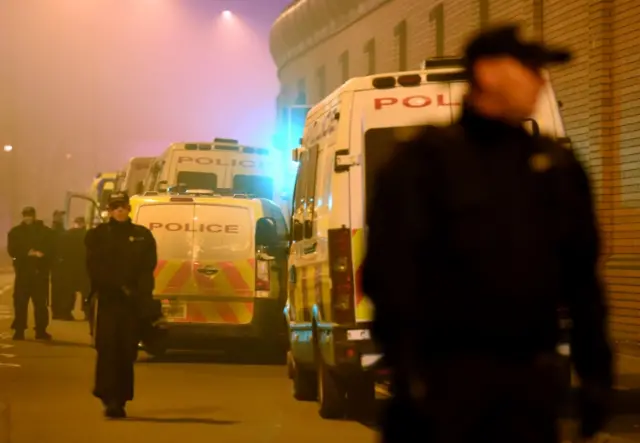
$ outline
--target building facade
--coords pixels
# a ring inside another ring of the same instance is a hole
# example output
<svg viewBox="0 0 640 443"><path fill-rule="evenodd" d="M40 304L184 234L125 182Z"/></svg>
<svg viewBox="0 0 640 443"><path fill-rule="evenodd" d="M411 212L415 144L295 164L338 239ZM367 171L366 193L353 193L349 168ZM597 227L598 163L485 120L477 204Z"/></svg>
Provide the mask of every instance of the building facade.
<svg viewBox="0 0 640 443"><path fill-rule="evenodd" d="M588 170L596 193L600 222L605 235L603 262L612 317L612 336L621 343L632 345L640 343L640 52L635 45L640 37L640 2L636 0L296 0L286 9L272 26L270 46L273 58L278 68L281 89L277 104L280 111L289 105L314 104L350 77L418 68L422 60L434 56L457 55L470 34L485 26L508 22L518 22L527 36L572 48L575 58L571 64L551 71L552 81L562 108L564 122L578 156Z"/></svg>

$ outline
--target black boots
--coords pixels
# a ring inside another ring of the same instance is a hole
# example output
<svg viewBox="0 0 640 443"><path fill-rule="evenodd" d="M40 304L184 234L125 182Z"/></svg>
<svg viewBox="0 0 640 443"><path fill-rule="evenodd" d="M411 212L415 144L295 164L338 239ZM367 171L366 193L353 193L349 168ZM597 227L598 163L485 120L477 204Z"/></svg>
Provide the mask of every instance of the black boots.
<svg viewBox="0 0 640 443"><path fill-rule="evenodd" d="M37 331L36 334L36 340L43 340L48 341L52 340L52 336L48 333L45 331Z"/></svg>
<svg viewBox="0 0 640 443"><path fill-rule="evenodd" d="M124 404L116 402L111 402L105 405L105 417L113 419L119 419L126 418L126 413L125 409Z"/></svg>

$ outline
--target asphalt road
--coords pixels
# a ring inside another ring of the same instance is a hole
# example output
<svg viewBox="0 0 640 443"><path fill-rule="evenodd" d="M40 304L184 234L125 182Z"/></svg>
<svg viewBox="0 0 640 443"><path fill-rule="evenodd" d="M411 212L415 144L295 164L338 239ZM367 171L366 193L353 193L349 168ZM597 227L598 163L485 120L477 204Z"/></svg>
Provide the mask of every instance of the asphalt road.
<svg viewBox="0 0 640 443"><path fill-rule="evenodd" d="M53 343L35 342L32 330L26 342L12 342L9 329L10 319L6 318L9 290L0 295L0 443L10 443L6 438L7 421L10 423L11 443L50 443L155 442L175 442L273 443L301 441L307 443L375 442L375 432L364 425L353 421L329 421L319 418L315 403L303 403L293 400L285 366L237 364L218 354L177 356L166 362L150 362L143 354L136 366L136 398L128 407L129 420L117 422L103 419L101 403L91 396L95 351L89 347L88 327L85 322L53 322L50 331L54 337ZM0 277L0 290L7 284L6 277Z"/></svg>
<svg viewBox="0 0 640 443"><path fill-rule="evenodd" d="M150 360L143 353L136 367L136 398L128 407L129 419L125 421L111 421L103 419L101 403L91 396L95 351L89 346L88 325L84 322L52 322L50 330L55 339L50 343L36 342L31 329L26 342L12 342L9 328L11 317L11 275L0 274L0 443L53 443L152 442L156 443L169 442L279 443L299 441L306 443L366 443L376 441L376 432L363 424L353 421L329 421L319 418L315 404L298 402L292 398L290 384L284 366L244 364L220 354L182 354L159 361ZM620 380L615 417L610 428L613 437L607 440L611 443L640 442L640 358L619 357ZM563 435L573 435L575 426L571 421L565 421Z"/></svg>

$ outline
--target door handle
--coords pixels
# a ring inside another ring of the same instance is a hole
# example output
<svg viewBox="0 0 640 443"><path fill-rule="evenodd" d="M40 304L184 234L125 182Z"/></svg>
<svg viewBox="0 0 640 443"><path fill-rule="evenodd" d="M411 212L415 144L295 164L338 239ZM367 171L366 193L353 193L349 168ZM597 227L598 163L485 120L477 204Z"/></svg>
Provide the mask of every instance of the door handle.
<svg viewBox="0 0 640 443"><path fill-rule="evenodd" d="M198 273L201 273L206 275L209 276L217 274L220 271L217 269L212 267L206 266L198 269L197 270Z"/></svg>

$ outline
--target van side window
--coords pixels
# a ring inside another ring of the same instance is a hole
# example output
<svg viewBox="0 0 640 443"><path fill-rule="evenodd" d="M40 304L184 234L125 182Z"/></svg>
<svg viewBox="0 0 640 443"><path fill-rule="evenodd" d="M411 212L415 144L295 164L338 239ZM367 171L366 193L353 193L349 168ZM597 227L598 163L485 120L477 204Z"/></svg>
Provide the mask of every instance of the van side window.
<svg viewBox="0 0 640 443"><path fill-rule="evenodd" d="M292 216L294 217L300 214L304 210L306 190L306 185L308 174L308 170L307 166L309 157L308 152L302 152L299 160L298 171L296 178L294 195L292 207Z"/></svg>
<svg viewBox="0 0 640 443"><path fill-rule="evenodd" d="M311 223L305 223L304 234L304 238L311 238L315 231L314 227L315 217L316 191L316 185L319 150L319 146L316 145L308 150L308 160L306 168L308 173L305 185L305 198L306 206L305 210L306 214L305 221L309 221Z"/></svg>

